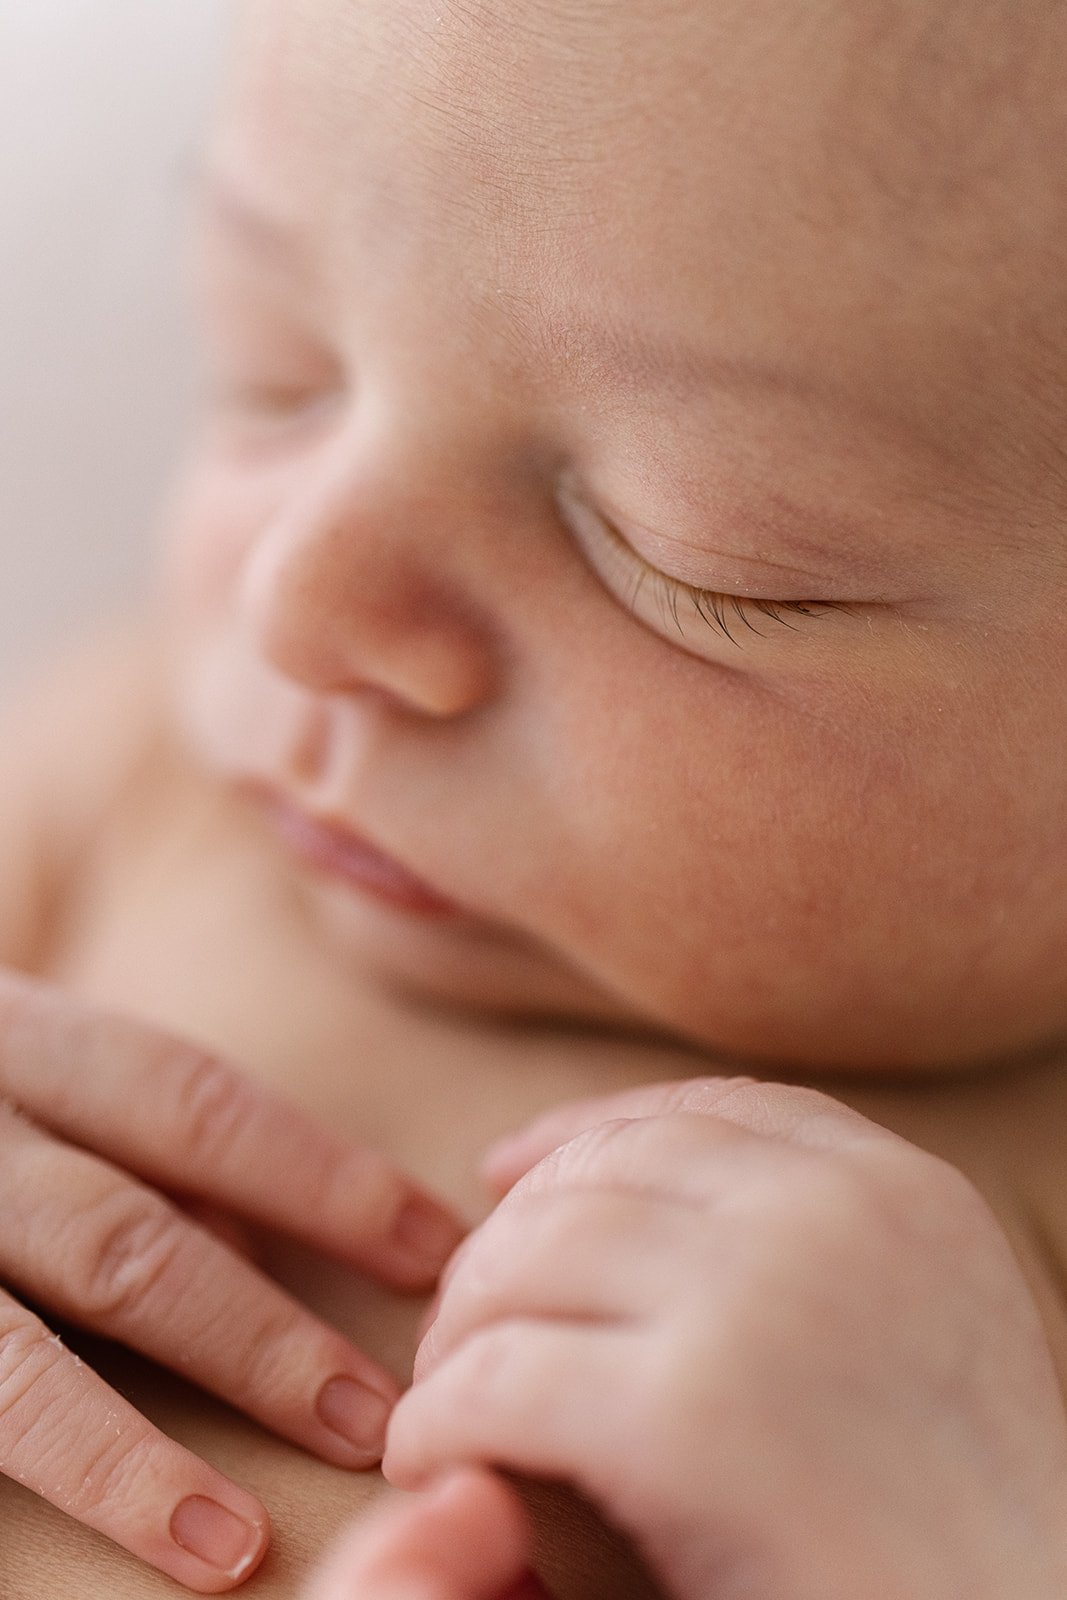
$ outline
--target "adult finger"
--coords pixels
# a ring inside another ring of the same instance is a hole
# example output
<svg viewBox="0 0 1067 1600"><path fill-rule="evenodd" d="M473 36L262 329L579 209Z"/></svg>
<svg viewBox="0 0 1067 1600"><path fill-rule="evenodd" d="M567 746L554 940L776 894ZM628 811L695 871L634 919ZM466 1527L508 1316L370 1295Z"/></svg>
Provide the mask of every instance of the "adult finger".
<svg viewBox="0 0 1067 1600"><path fill-rule="evenodd" d="M267 1513L259 1501L153 1427L124 1399L79 1361L35 1315L0 1292L0 1471L175 1580L202 1593L219 1593L233 1588L256 1570L271 1535Z"/></svg>
<svg viewBox="0 0 1067 1600"><path fill-rule="evenodd" d="M399 1287L414 1289L430 1285L466 1230L453 1215L373 1150L340 1138L211 1053L140 1022L90 1010L55 988L0 970L0 1094L63 1137L98 1152L150 1182L191 1195L283 1231Z"/></svg>
<svg viewBox="0 0 1067 1600"><path fill-rule="evenodd" d="M374 1519L358 1523L335 1551L313 1585L305 1600L506 1600L540 1600L546 1593L526 1572L532 1538L520 1500L500 1479L482 1470L463 1469L450 1474L421 1495L383 1509Z"/></svg>
<svg viewBox="0 0 1067 1600"><path fill-rule="evenodd" d="M320 1321L269 1278L157 1194L91 1154L61 1144L22 1117L0 1107L0 1277L19 1292L66 1319L123 1342L237 1406L266 1426L341 1467L366 1468L380 1459L388 1414L400 1391L392 1376Z"/></svg>
<svg viewBox="0 0 1067 1600"><path fill-rule="evenodd" d="M757 1135L782 1139L812 1148L826 1149L871 1138L888 1140L896 1137L850 1108L813 1089L758 1081L747 1077L715 1078L709 1077L649 1085L598 1098L577 1100L557 1107L490 1147L483 1161L483 1173L496 1191L503 1193L554 1150L601 1123L616 1120L638 1120L680 1113L714 1116Z"/></svg>

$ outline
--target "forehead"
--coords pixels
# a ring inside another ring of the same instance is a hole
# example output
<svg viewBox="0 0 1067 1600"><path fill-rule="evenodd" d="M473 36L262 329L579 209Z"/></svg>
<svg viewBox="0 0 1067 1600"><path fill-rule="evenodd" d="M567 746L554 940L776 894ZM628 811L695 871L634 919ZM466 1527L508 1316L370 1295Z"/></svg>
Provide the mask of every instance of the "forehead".
<svg viewBox="0 0 1067 1600"><path fill-rule="evenodd" d="M1034 342L1062 341L1065 219L1065 87L1057 68L1067 44L1067 8L1046 0L1020 8L1001 0L905 0L877 8L859 0L532 0L520 7L484 0L245 0L224 148L305 231L317 232L354 283L373 256L375 271L442 297L438 317L454 318L459 294L473 319L484 311L525 322L529 305L558 303L580 359L582 299L624 319L636 309L651 342L716 340L725 360L771 360L786 351L863 387L875 362L888 390L896 367L914 399L929 368L930 414L943 417L945 401L931 369L981 390L985 371L1031 358Z"/></svg>
<svg viewBox="0 0 1067 1600"><path fill-rule="evenodd" d="M270 122L303 97L301 132L308 132L308 96L319 107L318 130L363 147L372 133L416 146L429 183L460 170L468 186L481 177L486 199L528 200L539 214L548 195L586 189L582 178L631 175L648 199L651 173L668 189L682 151L706 201L714 202L734 168L758 166L776 194L787 182L814 222L830 222L845 199L857 207L893 204L941 213L984 176L1032 161L1049 131L1063 128L1065 8L1054 0L1035 0L1022 8L1007 0L901 0L872 7L867 0L532 0L520 7L491 0L242 0L242 83L266 91L260 105Z"/></svg>

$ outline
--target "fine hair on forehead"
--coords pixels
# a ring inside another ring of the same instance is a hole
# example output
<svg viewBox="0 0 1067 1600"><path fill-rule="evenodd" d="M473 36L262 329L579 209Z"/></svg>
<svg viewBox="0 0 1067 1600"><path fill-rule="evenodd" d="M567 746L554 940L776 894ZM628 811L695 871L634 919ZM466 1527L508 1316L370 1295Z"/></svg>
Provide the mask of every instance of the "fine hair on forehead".
<svg viewBox="0 0 1067 1600"><path fill-rule="evenodd" d="M830 86L827 138L838 141L838 155L852 153L887 198L895 193L903 205L923 193L943 199L959 183L977 184L995 174L1012 144L1031 129L1035 152L1054 157L1039 129L1064 131L1067 108L1067 0L762 0L623 0L622 9L661 31L676 30L682 60L706 40L726 40L735 30L742 42L758 28L760 43L789 54L799 41L812 65ZM543 12L540 27L577 25L576 33L608 46L620 12L619 0L542 0L529 9ZM443 0L444 7L470 20L478 15L496 31L521 26L501 0ZM520 24L536 36L535 19Z"/></svg>
<svg viewBox="0 0 1067 1600"><path fill-rule="evenodd" d="M1067 165L1062 156L1067 129L1067 0L838 0L821 9L828 34L844 14L851 33L832 78L825 129L827 171L835 176L842 200L857 202L865 189L882 208L911 215L914 222L983 203L1008 200L1022 173L1062 193L1067 185Z"/></svg>

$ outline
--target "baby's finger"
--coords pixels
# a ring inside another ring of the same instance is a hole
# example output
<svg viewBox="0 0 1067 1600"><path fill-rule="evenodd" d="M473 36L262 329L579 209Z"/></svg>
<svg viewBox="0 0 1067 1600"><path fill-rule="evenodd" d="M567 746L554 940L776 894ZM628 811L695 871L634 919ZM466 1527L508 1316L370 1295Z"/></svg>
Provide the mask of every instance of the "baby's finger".
<svg viewBox="0 0 1067 1600"><path fill-rule="evenodd" d="M545 1593L526 1573L531 1537L520 1500L502 1481L485 1471L463 1470L450 1475L425 1493L382 1510L373 1520L359 1523L335 1552L307 1595L307 1600L506 1600L536 1600Z"/></svg>
<svg viewBox="0 0 1067 1600"><path fill-rule="evenodd" d="M746 1077L687 1079L631 1089L616 1095L567 1103L541 1116L516 1133L496 1142L485 1154L482 1171L496 1192L504 1193L549 1153L599 1124L615 1120L654 1118L680 1112L717 1117L755 1134L822 1149L841 1146L868 1137L887 1139L893 1136L852 1109L815 1090L760 1081Z"/></svg>
<svg viewBox="0 0 1067 1600"><path fill-rule="evenodd" d="M495 1465L535 1476L571 1481L595 1494L607 1494L612 1484L590 1481L591 1457L603 1464L630 1459L636 1446L633 1415L619 1397L630 1394L641 1353L641 1337L625 1325L590 1326L514 1319L478 1330L400 1400L390 1422L383 1472L396 1487L418 1489L443 1469L466 1464Z"/></svg>
<svg viewBox="0 0 1067 1600"><path fill-rule="evenodd" d="M269 1518L259 1501L164 1435L63 1346L35 1316L0 1292L0 1471L175 1580L204 1594L232 1589L257 1567L269 1542Z"/></svg>
<svg viewBox="0 0 1067 1600"><path fill-rule="evenodd" d="M365 1469L379 1460L388 1414L400 1390L390 1375L312 1315L271 1280L163 1199L92 1155L58 1143L26 1120L0 1109L0 1217L0 1277L59 1316L136 1348L248 1413L265 1426L338 1465Z"/></svg>
<svg viewBox="0 0 1067 1600"><path fill-rule="evenodd" d="M692 1209L674 1199L587 1189L532 1192L515 1191L465 1244L450 1266L433 1321L422 1340L415 1363L415 1376L420 1381L458 1345L480 1327L499 1320L518 1317L592 1322L635 1322L658 1310L670 1292L676 1269L679 1218L684 1229L693 1227Z"/></svg>
<svg viewBox="0 0 1067 1600"><path fill-rule="evenodd" d="M284 1231L400 1287L413 1289L430 1285L465 1231L453 1216L374 1151L338 1138L284 1100L265 1091L215 1056L135 1020L90 1012L56 989L0 971L0 1094L65 1138L92 1149L148 1181L193 1195Z"/></svg>
<svg viewBox="0 0 1067 1600"><path fill-rule="evenodd" d="M481 1171L495 1190L505 1192L547 1155L589 1129L605 1122L665 1115L680 1109L698 1109L686 1103L692 1098L702 1098L700 1109L707 1110L737 1087L754 1083L750 1078L725 1077L675 1081L638 1087L605 1096L589 1097L563 1103L495 1142L485 1153Z"/></svg>

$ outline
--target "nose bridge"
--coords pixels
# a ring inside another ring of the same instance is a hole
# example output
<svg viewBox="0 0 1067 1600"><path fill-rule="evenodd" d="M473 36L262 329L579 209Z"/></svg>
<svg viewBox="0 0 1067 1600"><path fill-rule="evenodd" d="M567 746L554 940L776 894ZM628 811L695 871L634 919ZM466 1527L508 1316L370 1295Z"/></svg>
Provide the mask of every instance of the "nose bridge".
<svg viewBox="0 0 1067 1600"><path fill-rule="evenodd" d="M453 452L401 451L365 434L361 441L338 438L279 505L252 548L242 577L241 602L265 656L284 674L321 693L347 693L374 688L427 715L450 716L472 709L491 693L494 679L493 625L471 583L471 542L488 536L486 496Z"/></svg>

